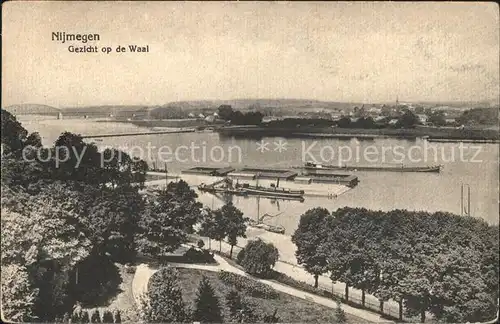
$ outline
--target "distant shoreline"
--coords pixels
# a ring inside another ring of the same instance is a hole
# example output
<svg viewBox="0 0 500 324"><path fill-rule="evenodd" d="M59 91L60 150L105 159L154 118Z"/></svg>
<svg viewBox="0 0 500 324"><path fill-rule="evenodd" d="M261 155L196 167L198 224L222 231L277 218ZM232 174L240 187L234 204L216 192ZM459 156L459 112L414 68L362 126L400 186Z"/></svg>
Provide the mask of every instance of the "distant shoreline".
<svg viewBox="0 0 500 324"><path fill-rule="evenodd" d="M462 141L484 143L500 143L499 133L497 130L485 129L470 129L418 127L410 129L366 129L344 128L315 128L311 127L289 128L276 128L253 126L247 127L224 127L216 130L220 135L227 136L240 136L261 137L265 136L298 137L330 138L345 139L357 138L368 140L378 138L400 138L407 139L426 138L430 141L438 142L460 142Z"/></svg>

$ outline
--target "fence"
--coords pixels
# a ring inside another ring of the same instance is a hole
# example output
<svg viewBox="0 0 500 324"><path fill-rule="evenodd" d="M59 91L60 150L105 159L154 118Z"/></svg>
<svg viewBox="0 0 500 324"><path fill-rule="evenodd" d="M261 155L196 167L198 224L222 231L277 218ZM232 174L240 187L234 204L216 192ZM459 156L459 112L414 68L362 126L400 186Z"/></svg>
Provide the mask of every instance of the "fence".
<svg viewBox="0 0 500 324"><path fill-rule="evenodd" d="M407 322L419 322L418 318L406 316L403 309L401 320L400 317L399 303L393 300L389 300L382 303L380 301L377 297L369 294L365 294L365 300L363 306L362 293L360 290L350 287L349 286L348 299L345 299L345 284L341 283L333 283L329 277L325 275L319 276L318 285L319 289L331 292L335 296L339 298L345 303L353 307L370 310L391 319ZM220 242L209 239L205 237L200 237L196 235L191 237L193 242L195 242L201 238L205 243L205 247L217 251L221 250L225 255L229 256L227 242ZM299 271L306 271L298 265L288 262L278 260L275 268L279 267L279 263L287 266L285 267L294 267L294 272ZM233 252L232 259L236 259L237 254L244 248L237 245L233 247ZM310 275L311 279L312 281L312 275Z"/></svg>

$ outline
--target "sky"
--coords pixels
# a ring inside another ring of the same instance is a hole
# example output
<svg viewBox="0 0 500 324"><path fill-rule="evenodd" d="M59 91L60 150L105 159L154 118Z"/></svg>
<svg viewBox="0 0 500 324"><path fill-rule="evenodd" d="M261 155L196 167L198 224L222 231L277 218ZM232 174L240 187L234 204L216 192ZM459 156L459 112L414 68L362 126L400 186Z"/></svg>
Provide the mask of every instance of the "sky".
<svg viewBox="0 0 500 324"><path fill-rule="evenodd" d="M233 3L219 2L14 2L3 3L2 18L2 105L33 103L62 107L98 105L161 105L172 101L250 98L292 98L364 103L399 101L466 101L499 100L499 8L495 3L405 2L258 2ZM149 53L70 53L67 45L108 47L135 45L149 45ZM51 39L52 31L79 34L96 33L100 35L100 41L83 44L76 42L62 44Z"/></svg>

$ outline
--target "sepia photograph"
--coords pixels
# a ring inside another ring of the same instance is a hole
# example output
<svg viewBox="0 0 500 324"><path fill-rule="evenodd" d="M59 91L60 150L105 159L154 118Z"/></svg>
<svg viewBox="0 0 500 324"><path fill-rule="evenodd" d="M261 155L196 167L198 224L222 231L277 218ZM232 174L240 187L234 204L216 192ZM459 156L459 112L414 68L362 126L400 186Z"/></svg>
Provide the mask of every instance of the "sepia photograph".
<svg viewBox="0 0 500 324"><path fill-rule="evenodd" d="M9 1L2 3L1 182L1 318L6 323L404 323L499 323L499 279L500 9L496 2L282 1Z"/></svg>

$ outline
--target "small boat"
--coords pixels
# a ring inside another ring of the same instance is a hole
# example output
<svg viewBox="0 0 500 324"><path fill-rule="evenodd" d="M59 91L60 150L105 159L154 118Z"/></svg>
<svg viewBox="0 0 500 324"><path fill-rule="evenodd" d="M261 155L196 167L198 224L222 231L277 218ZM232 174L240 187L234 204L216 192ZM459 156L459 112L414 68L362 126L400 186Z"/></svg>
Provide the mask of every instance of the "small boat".
<svg viewBox="0 0 500 324"><path fill-rule="evenodd" d="M402 165L400 166L351 166L343 165L345 166L329 165L323 165L310 162L306 162L303 168L307 170L315 170L319 169L328 170L334 170L357 171L379 171L402 172L435 172L439 173L442 167L441 165L421 166L410 167Z"/></svg>
<svg viewBox="0 0 500 324"><path fill-rule="evenodd" d="M281 234L285 234L285 229L283 226L279 225L275 226L276 225L270 225L250 219L248 222L248 225L252 227L262 229L271 232Z"/></svg>
<svg viewBox="0 0 500 324"><path fill-rule="evenodd" d="M197 187L200 191L204 192L215 193L221 193L239 195L247 195L246 191L239 188L230 188L216 187L212 185L207 185L203 183Z"/></svg>

